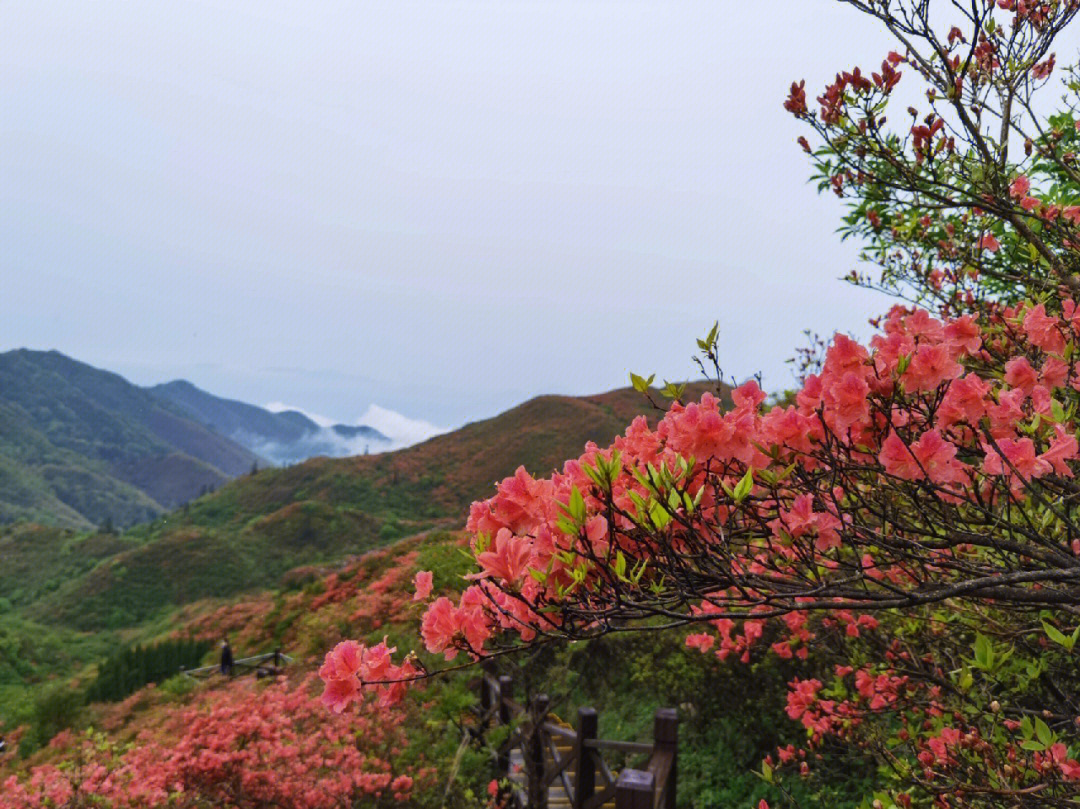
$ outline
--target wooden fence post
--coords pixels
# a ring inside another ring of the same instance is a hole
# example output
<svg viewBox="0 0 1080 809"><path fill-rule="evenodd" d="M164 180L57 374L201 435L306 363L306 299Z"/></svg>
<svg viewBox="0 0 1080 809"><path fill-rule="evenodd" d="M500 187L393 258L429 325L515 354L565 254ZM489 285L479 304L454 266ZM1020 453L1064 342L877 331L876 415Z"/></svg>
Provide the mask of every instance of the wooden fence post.
<svg viewBox="0 0 1080 809"><path fill-rule="evenodd" d="M664 791L664 806L658 809L675 809L676 801L678 740L678 724L679 720L677 708L661 708L656 711L654 719L654 749L670 755L670 767L664 784L657 785Z"/></svg>
<svg viewBox="0 0 1080 809"><path fill-rule="evenodd" d="M547 809L548 799L548 790L544 781L545 769L545 741L543 725L547 718L549 710L549 698L545 693L536 697L531 705L528 735L522 751L525 762L527 781L527 804L530 809Z"/></svg>
<svg viewBox="0 0 1080 809"><path fill-rule="evenodd" d="M653 773L647 771L628 769L624 769L620 774L617 780L615 794L615 809L654 809L655 781Z"/></svg>
<svg viewBox="0 0 1080 809"><path fill-rule="evenodd" d="M487 666L481 668L480 701L482 718L482 726L486 727L490 720L492 710L494 703L494 697L489 678L489 671Z"/></svg>
<svg viewBox="0 0 1080 809"><path fill-rule="evenodd" d="M507 701L512 698L513 688L513 679L508 675L503 675L498 678L498 699L497 722L498 726L509 726L511 719L510 707ZM509 739L499 753L497 763L499 773L504 777L509 774L510 762L510 748Z"/></svg>
<svg viewBox="0 0 1080 809"><path fill-rule="evenodd" d="M578 712L576 748L576 774L572 805L573 809L584 809L586 803L595 793L596 767L592 751L584 745L586 741L596 739L598 731L598 716L596 710L590 707L581 707Z"/></svg>

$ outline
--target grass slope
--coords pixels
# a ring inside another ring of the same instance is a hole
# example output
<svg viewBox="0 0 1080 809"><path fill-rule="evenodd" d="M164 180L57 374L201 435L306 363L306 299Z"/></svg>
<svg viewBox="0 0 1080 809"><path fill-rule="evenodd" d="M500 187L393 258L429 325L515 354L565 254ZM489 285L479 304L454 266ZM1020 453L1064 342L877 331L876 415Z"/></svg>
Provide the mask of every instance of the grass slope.
<svg viewBox="0 0 1080 809"><path fill-rule="evenodd" d="M611 635L595 643L552 645L527 656L498 658L496 673L513 676L516 696L547 692L554 714L572 722L579 707L593 706L600 716L600 738L650 743L656 708L678 706L680 715L679 809L756 806L763 798L775 806L787 805L781 793L752 772L780 745L805 743L804 729L784 716L786 682L812 664L762 657L749 664L723 663L685 647L685 632ZM445 667L445 662L421 649L416 625L423 606L412 601L412 579L417 570L435 571L433 596L455 593L470 565L460 552L466 540L460 532L433 532L408 538L331 567L295 570L285 586L227 600L207 599L187 605L155 628L158 637L195 637L213 642L226 633L238 655L256 654L280 647L296 660L289 670L294 681L317 668L324 654L343 638L358 638L374 644L385 638L402 653L414 648L430 671ZM477 747L461 748L462 723L469 724L478 695L477 671L468 670L440 676L409 692L406 703L408 744L393 754L399 771L434 766L439 776L418 788L410 807L484 806L485 786L495 774L489 756ZM250 678L214 678L199 686L181 676L144 690L118 704L91 704L73 719L78 726L102 728L111 741L136 741L192 699L194 690L254 687ZM794 784L796 805L855 809L870 785L874 772L852 752L834 745L814 767L831 773L826 783ZM0 782L7 773L25 773L34 762L72 760L77 736L44 748L27 761L0 757ZM609 750L604 759L615 769L640 762Z"/></svg>

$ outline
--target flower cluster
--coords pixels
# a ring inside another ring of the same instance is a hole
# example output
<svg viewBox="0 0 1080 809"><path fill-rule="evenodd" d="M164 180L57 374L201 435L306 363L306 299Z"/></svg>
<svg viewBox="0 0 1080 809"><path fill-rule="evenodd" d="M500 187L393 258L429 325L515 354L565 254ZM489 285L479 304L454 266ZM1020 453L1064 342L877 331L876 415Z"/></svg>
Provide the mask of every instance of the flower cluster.
<svg viewBox="0 0 1080 809"><path fill-rule="evenodd" d="M182 809L206 806L241 807L274 805L294 809L332 809L361 799L408 802L416 779L430 778L430 771L394 775L388 757L403 743L402 714L375 704L330 720L318 699L311 696L307 682L294 689L285 683L264 687L238 682L225 689L207 691L155 731L145 730L131 746L107 742L102 736L76 740L69 732L54 740L52 746L67 747L64 764L33 767L25 778L10 777L0 787L0 809L38 809L98 805L135 809L167 805Z"/></svg>
<svg viewBox="0 0 1080 809"><path fill-rule="evenodd" d="M379 706L387 707L398 703L404 695L407 683L419 673L409 660L397 666L391 660L396 647L388 647L385 639L378 644L370 647L351 640L340 642L328 653L318 675L326 683L321 700L336 713L340 713L354 701L373 697Z"/></svg>

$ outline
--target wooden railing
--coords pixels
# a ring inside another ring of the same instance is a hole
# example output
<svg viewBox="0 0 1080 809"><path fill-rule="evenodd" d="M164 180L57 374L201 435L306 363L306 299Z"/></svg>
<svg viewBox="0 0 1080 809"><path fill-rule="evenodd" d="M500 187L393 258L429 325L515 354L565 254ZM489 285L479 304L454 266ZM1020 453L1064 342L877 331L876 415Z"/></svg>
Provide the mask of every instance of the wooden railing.
<svg viewBox="0 0 1080 809"><path fill-rule="evenodd" d="M276 651L259 655L234 660L232 666L234 673L240 674L249 673L254 673L258 676L268 676L274 674L287 663L291 663L293 659L280 651ZM221 671L220 664L192 669L181 669L182 674L192 678L199 679L208 678Z"/></svg>
<svg viewBox="0 0 1080 809"><path fill-rule="evenodd" d="M615 809L674 809L676 796L678 729L678 713L672 708L660 708L654 716L654 738L652 744L598 739L598 713L591 707L579 708L576 727L572 728L558 721L549 711L549 697L537 695L527 707L513 699L513 680L508 676L495 677L485 671L480 684L480 720L482 729L492 726L512 726L511 734L495 753L500 776L509 778L514 785L514 796L518 804L529 809L549 809L549 798L558 797L550 803L577 809L597 809L613 802ZM642 769L625 768L616 776L601 754L606 750L640 756L644 762Z"/></svg>

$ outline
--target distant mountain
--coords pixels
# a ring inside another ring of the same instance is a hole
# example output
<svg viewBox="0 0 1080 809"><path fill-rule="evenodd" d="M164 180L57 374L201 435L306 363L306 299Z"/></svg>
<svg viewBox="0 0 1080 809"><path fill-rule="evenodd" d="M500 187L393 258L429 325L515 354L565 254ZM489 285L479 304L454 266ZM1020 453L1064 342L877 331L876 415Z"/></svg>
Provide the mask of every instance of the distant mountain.
<svg viewBox="0 0 1080 809"><path fill-rule="evenodd" d="M136 523L187 502L266 461L248 449L208 428L184 409L113 374L76 361L56 351L42 352L23 349L0 354L0 523L29 519L84 529L108 521L120 526Z"/></svg>
<svg viewBox="0 0 1080 809"><path fill-rule="evenodd" d="M181 408L188 416L278 465L288 465L316 456L339 457L362 454L368 451L378 452L389 448L391 439L374 428L363 425L320 425L299 411L289 410L275 412L243 402L216 397L182 379L146 389L152 394Z"/></svg>

